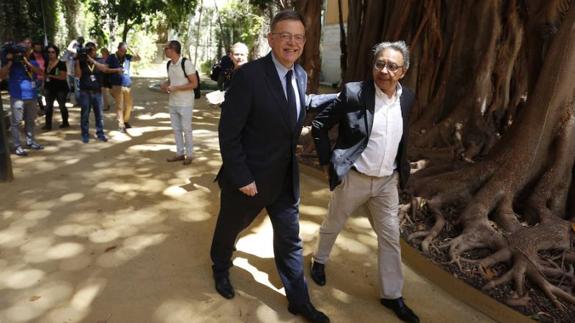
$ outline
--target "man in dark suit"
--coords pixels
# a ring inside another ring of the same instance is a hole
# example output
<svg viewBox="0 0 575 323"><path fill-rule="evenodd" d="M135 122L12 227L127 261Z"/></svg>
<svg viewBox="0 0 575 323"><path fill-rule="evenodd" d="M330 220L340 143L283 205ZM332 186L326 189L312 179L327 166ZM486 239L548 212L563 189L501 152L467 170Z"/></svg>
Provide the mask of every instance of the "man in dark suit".
<svg viewBox="0 0 575 323"><path fill-rule="evenodd" d="M311 274L314 281L320 286L326 283L325 266L334 243L349 216L361 205L367 204L371 216L370 220L378 239L378 256L381 303L394 311L399 318L408 322L420 322L416 314L403 302L402 293L403 281L399 238L399 202L397 185L404 187L408 179L410 169L406 151L408 128L408 113L414 102L414 94L408 89L400 85L399 80L403 78L409 66L409 53L404 41L390 43L386 42L377 45L374 49L374 57L372 71L373 79L365 82L355 82L346 84L336 101L319 113L312 123L312 132L321 164L329 176L329 184L332 191L328 213L320 228L318 244L313 256ZM335 124L339 124L337 141L332 151L328 132Z"/></svg>
<svg viewBox="0 0 575 323"><path fill-rule="evenodd" d="M329 322L329 318L311 304L303 269L302 243L299 237L299 174L295 151L305 116L306 106L317 107L334 99L335 95L309 97L305 96L307 79L305 71L295 62L301 55L305 42L305 29L303 19L296 11L287 10L279 13L272 19L268 42L273 51L265 57L244 65L235 72L223 104L219 128L219 139L223 164L217 177L221 190L221 205L212 243L211 256L216 290L225 298L233 298L235 294L229 278L229 269L232 265L232 256L238 234L249 225L262 209L266 208L272 222L274 233L273 245L276 265L289 302L288 310L293 314L300 315L312 322Z"/></svg>

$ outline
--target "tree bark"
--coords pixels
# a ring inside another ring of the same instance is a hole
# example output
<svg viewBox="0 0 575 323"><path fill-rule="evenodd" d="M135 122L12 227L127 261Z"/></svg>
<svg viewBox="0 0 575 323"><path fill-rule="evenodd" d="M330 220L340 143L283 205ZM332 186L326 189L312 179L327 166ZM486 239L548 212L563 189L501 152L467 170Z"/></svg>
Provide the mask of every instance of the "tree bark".
<svg viewBox="0 0 575 323"><path fill-rule="evenodd" d="M297 0L295 3L295 8L304 18L306 29L306 42L300 61L301 65L306 71L308 75L308 81L307 88L309 93L317 93L319 86L321 67L320 45L321 37L321 16L323 5L323 1L307 0Z"/></svg>

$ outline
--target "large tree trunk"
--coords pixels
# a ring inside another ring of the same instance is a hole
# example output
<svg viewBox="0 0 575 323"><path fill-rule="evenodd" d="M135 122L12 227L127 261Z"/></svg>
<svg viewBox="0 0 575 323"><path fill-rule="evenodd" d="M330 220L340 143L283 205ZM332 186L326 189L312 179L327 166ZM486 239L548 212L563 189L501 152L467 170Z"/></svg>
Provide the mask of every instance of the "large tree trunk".
<svg viewBox="0 0 575 323"><path fill-rule="evenodd" d="M67 28L68 28L68 40L75 39L79 36L79 31L78 31L76 22L78 16L79 4L78 0L62 0L61 2L63 6L64 10L64 16Z"/></svg>
<svg viewBox="0 0 575 323"><path fill-rule="evenodd" d="M487 248L493 253L482 259L473 261L488 282L485 290L512 281L516 292L507 299L511 305L527 304L529 294L525 282L526 278L541 290L557 308L565 306L560 301L575 304L573 293L575 256L573 238L575 215L566 212L575 210L575 191L572 186L575 157L575 5L572 1L502 0L468 1L365 0L350 2L350 16L348 20L348 66L346 81L369 78L370 48L379 41L404 39L410 47L412 65L403 83L416 91L418 102L411 115L409 151L411 160L425 159L430 166L415 173L410 183L410 191L425 204L435 222L429 228L412 234L409 239L421 239L422 250L429 253L438 247L437 237L449 223L457 235L447 244L451 261L461 265L466 252ZM494 265L510 263L509 269L498 277ZM454 206L461 208L455 215L445 210ZM570 314L575 312L575 306L569 305Z"/></svg>
<svg viewBox="0 0 575 323"><path fill-rule="evenodd" d="M297 0L295 3L295 8L304 18L306 29L306 38L307 40L301 58L301 62L302 66L306 71L308 75L308 82L307 87L309 93L317 93L319 87L321 67L320 45L321 35L321 21L322 5L323 1L311 0Z"/></svg>

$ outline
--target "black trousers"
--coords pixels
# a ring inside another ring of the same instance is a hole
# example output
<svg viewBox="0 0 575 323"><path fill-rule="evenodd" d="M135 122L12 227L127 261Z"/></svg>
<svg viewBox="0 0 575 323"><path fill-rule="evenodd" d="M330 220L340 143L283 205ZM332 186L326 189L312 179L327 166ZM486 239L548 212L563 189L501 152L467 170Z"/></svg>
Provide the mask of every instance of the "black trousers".
<svg viewBox="0 0 575 323"><path fill-rule="evenodd" d="M68 92L67 90L61 91L51 91L47 89L45 92L46 100L45 123L46 127L51 128L52 124L54 105L55 99L58 103L62 119L62 124L67 126L69 116L67 107L65 105Z"/></svg>
<svg viewBox="0 0 575 323"><path fill-rule="evenodd" d="M248 197L237 189L222 186L220 210L212 242L211 250L212 268L215 277L228 275L228 271L232 264L232 256L235 249L235 243L240 232L250 225L254 219L263 208L267 210L273 227L274 237L273 243L276 267L286 291L289 303L296 306L310 302L303 266L303 252L302 243L299 234L299 200L294 200L291 176L285 176L283 184L276 183L283 186L279 194L270 198L266 198L264 193L260 192L254 197Z"/></svg>

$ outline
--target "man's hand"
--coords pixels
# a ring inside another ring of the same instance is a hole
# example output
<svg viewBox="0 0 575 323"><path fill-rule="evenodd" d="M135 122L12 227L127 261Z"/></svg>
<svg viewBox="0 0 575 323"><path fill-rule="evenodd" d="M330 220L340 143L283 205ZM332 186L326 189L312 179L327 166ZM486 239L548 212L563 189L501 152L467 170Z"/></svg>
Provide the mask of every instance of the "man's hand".
<svg viewBox="0 0 575 323"><path fill-rule="evenodd" d="M258 193L255 181L254 181L249 184L243 187L239 188L240 191L246 195L252 197L256 195Z"/></svg>
<svg viewBox="0 0 575 323"><path fill-rule="evenodd" d="M169 84L168 82L163 82L160 84L160 88L163 92L168 93L170 92L168 90Z"/></svg>

